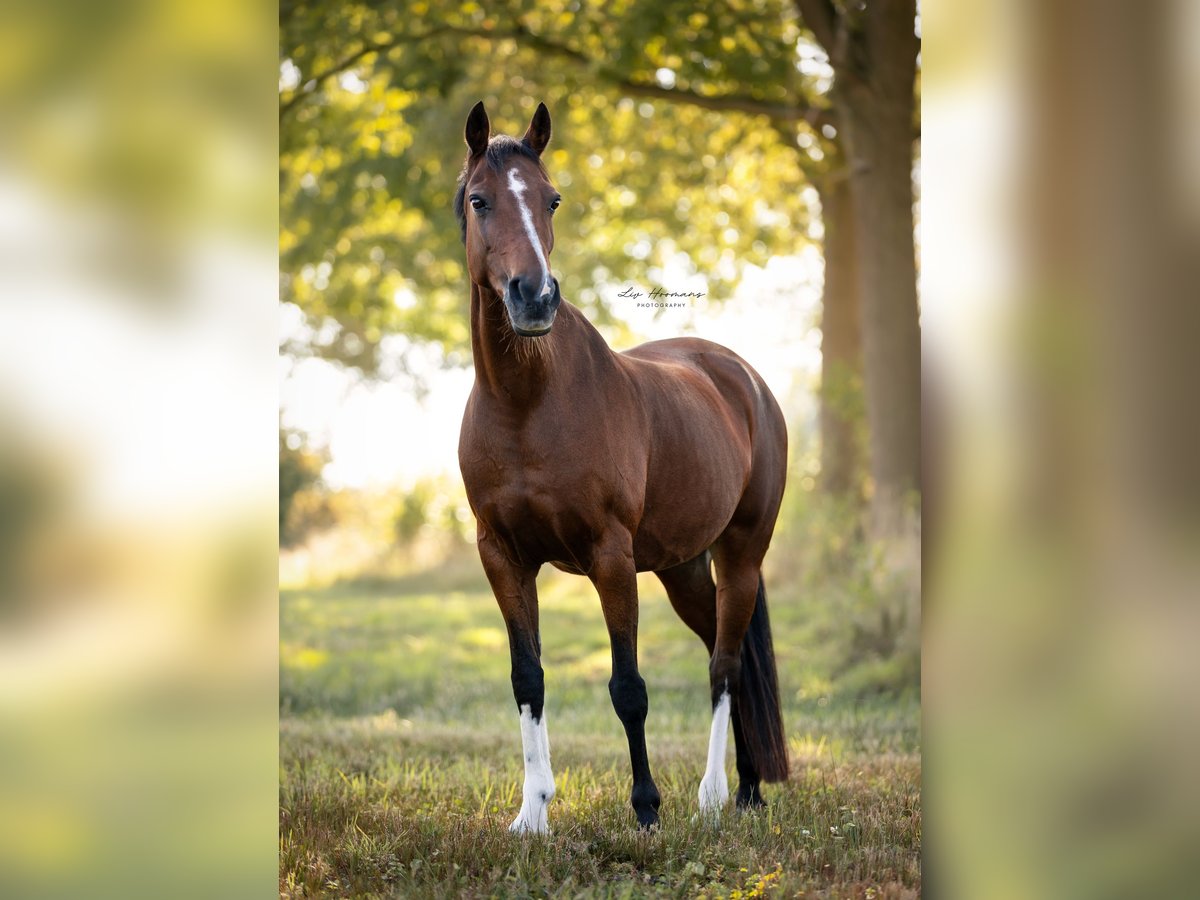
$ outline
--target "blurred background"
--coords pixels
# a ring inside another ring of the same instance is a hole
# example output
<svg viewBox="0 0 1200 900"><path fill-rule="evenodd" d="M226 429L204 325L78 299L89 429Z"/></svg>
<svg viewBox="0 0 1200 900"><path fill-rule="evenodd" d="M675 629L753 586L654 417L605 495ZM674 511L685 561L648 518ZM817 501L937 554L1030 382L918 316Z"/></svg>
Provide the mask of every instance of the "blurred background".
<svg viewBox="0 0 1200 900"><path fill-rule="evenodd" d="M16 2L0 10L0 574L0 894L9 897L202 897L270 894L274 887L276 748L275 457L276 431L276 78L274 9L262 4Z"/></svg>
<svg viewBox="0 0 1200 900"><path fill-rule="evenodd" d="M1200 659L1191 643L1200 613L1200 417L1197 413L1200 231L1200 3L1172 2L926 3L922 305L926 485L924 498L925 614L923 666L928 860L948 893L992 897L1119 897L1192 892L1191 848L1200 836L1198 750Z"/></svg>

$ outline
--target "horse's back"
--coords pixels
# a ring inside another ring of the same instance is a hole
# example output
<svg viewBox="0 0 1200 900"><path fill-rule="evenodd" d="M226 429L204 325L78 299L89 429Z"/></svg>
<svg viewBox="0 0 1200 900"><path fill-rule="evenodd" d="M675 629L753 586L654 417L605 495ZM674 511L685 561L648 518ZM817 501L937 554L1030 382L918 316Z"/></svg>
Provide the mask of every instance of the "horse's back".
<svg viewBox="0 0 1200 900"><path fill-rule="evenodd" d="M619 354L625 359L650 365L640 367L643 372L657 368L667 379L669 394L694 390L699 381L707 381L718 393L725 404L744 413L755 426L762 422L767 428L767 439L787 441L783 417L778 403L761 376L739 355L725 346L701 338L683 337L649 342Z"/></svg>

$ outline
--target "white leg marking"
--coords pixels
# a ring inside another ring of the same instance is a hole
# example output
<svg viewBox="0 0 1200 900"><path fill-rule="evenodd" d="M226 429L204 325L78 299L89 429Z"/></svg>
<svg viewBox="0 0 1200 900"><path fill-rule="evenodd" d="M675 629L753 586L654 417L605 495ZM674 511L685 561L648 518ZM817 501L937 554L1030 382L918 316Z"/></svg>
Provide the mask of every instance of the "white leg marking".
<svg viewBox="0 0 1200 900"><path fill-rule="evenodd" d="M726 690L720 697L713 714L706 771L699 788L699 803L701 811L716 813L723 807L729 796L727 775L725 769L728 729L730 720L731 698Z"/></svg>
<svg viewBox="0 0 1200 900"><path fill-rule="evenodd" d="M525 768L523 803L519 814L509 828L514 833L531 832L541 834L549 834L547 810L548 804L555 794L555 786L550 760L550 749L544 710L540 720L533 720L530 704L520 706L520 722Z"/></svg>
<svg viewBox="0 0 1200 900"><path fill-rule="evenodd" d="M523 197L527 187L515 169L510 168L507 173L509 186L517 201L523 225L537 256L542 272L542 294L548 290L550 283L550 275L548 265L540 239L537 234L530 211Z"/></svg>

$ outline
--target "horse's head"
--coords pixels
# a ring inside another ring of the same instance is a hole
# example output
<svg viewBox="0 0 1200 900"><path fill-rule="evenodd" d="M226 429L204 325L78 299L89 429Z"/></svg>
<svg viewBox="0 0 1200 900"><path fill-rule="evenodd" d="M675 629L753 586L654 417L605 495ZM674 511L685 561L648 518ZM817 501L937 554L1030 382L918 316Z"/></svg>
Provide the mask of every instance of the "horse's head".
<svg viewBox="0 0 1200 900"><path fill-rule="evenodd" d="M552 215L561 200L539 159L551 136L550 116L545 105L540 103L522 140L500 135L490 138L490 122L481 101L471 111L464 131L469 150L454 207L462 225L470 276L475 284L488 287L503 299L514 332L529 338L549 333L561 298L557 281L551 274L548 259L553 247Z"/></svg>

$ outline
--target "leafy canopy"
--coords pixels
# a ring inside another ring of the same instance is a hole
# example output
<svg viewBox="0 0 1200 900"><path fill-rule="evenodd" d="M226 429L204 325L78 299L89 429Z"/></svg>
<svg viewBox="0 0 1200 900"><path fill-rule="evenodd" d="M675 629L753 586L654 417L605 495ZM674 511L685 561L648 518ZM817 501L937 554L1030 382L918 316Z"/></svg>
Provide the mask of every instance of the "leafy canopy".
<svg viewBox="0 0 1200 900"><path fill-rule="evenodd" d="M786 3L729 3L702 10L681 2L419 2L411 3L284 3L281 11L280 148L282 298L303 310L313 331L292 353L314 352L375 373L381 362L380 343L392 333L439 345L446 364L468 361L467 272L451 203L465 152L462 133L467 111L480 98L486 102L495 130L521 135L539 99L551 109L555 133L544 160L564 200L556 218L556 249L551 261L567 299L587 308L593 319L625 337L613 300L624 285L660 283L666 267L702 273L714 300L728 297L746 264L763 264L774 254L796 252L807 234L813 194L805 191L803 166L818 166L829 141L813 128L822 113L805 98L817 96L819 77L805 72L797 50L801 28Z"/></svg>

